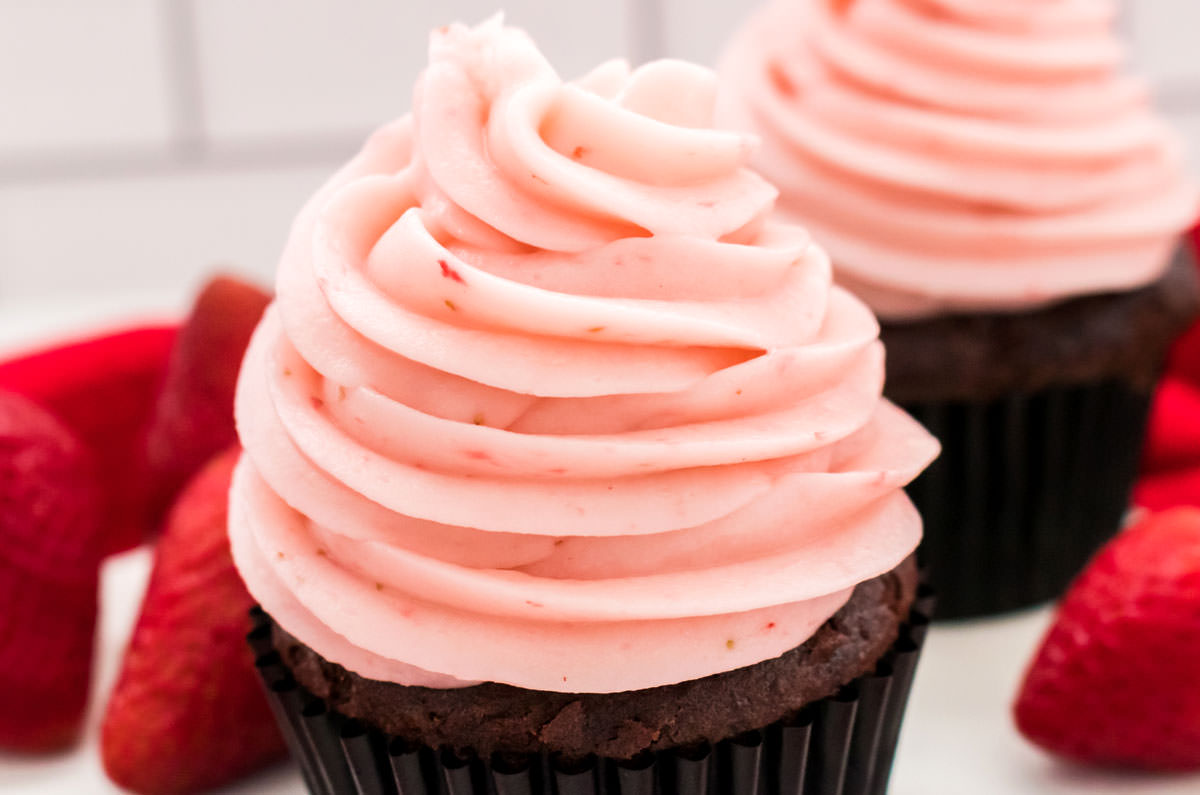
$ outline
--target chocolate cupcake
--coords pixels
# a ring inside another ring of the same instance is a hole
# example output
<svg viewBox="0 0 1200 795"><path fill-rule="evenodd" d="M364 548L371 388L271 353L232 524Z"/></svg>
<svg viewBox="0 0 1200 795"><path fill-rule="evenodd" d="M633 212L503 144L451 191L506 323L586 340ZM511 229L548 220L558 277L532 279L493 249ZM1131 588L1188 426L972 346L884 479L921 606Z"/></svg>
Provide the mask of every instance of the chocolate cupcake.
<svg viewBox="0 0 1200 795"><path fill-rule="evenodd" d="M865 0L850 2L781 0L766 7L736 36L723 61L722 122L760 133L765 143L754 164L781 188L780 215L804 221L833 258L837 280L868 302L882 319L882 338L888 350L888 394L939 435L945 454L910 490L927 521L922 553L940 593L939 616L990 615L1056 597L1091 554L1118 529L1127 508L1150 397L1168 346L1198 312L1197 288L1179 236L1197 213L1197 192L1183 176L1180 142L1150 110L1145 86L1120 72L1123 51L1113 34L1114 3L1055 0L1020 8L1005 0Z"/></svg>
<svg viewBox="0 0 1200 795"><path fill-rule="evenodd" d="M411 115L385 127L302 210L281 261L277 295L247 353L237 399L238 429L246 452L231 492L230 535L237 568L263 609L252 640L293 750L315 792L585 792L653 786L676 792L748 792L747 779L790 791L868 793L884 788L924 621L913 557L922 522L903 489L937 454L936 440L882 396L883 354L875 318L863 304L833 284L828 259L800 227L768 221L776 191L747 167L751 139L710 128L716 77L687 63L606 64L576 84L563 83L525 35L494 21L474 29L454 25L434 35Z"/></svg>
<svg viewBox="0 0 1200 795"><path fill-rule="evenodd" d="M882 795L886 792L905 707L934 599L927 585L916 587L915 563L911 559L892 572L858 586L848 603L808 641L778 658L738 670L675 685L615 694L571 694L528 690L495 684L450 690L412 687L365 679L326 659L281 629L261 610L254 612L254 628L249 637L273 707L309 787L314 793L439 793L446 787L455 792L568 792L781 793Z"/></svg>

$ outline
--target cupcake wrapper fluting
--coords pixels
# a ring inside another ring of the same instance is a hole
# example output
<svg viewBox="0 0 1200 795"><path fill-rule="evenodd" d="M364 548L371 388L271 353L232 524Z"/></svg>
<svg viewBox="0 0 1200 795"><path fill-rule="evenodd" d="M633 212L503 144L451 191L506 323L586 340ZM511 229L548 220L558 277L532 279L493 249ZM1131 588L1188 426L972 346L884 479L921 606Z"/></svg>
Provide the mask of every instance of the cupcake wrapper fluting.
<svg viewBox="0 0 1200 795"><path fill-rule="evenodd" d="M1057 598L1089 559L1121 527L1136 476L1151 396L1120 381L1056 388L979 403L968 402L910 403L903 406L943 442L943 454L908 489L925 521L925 535L919 553L938 594L938 619L961 618L1013 611Z"/></svg>
<svg viewBox="0 0 1200 795"><path fill-rule="evenodd" d="M898 640L873 675L858 678L833 696L808 706L790 719L702 748L649 753L629 762L594 757L582 763L567 763L547 754L484 758L459 756L447 750L413 745L338 714L297 683L272 646L272 619L258 608L252 612L254 628L249 637L271 705L309 789L315 795L647 795L656 793L686 795L879 795L886 792L900 727L934 599L924 587Z"/></svg>

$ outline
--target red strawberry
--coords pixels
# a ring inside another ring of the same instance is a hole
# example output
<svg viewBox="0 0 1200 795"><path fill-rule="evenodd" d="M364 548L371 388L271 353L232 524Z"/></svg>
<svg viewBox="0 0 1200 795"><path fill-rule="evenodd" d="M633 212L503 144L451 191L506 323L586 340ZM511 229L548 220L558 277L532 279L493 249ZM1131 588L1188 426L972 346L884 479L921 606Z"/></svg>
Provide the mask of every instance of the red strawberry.
<svg viewBox="0 0 1200 795"><path fill-rule="evenodd" d="M1200 387L1200 321L1191 327L1173 346L1167 364L1167 372L1177 377L1188 381L1195 386ZM1200 262L1200 226L1192 231L1192 243L1198 262Z"/></svg>
<svg viewBox="0 0 1200 795"><path fill-rule="evenodd" d="M28 752L53 750L69 744L76 738L87 702L97 605L98 570L102 555L100 486L90 451L69 429L32 401L13 393L0 391L0 747Z"/></svg>
<svg viewBox="0 0 1200 795"><path fill-rule="evenodd" d="M147 534L145 514L145 478L140 475L144 426L161 384L176 333L174 326L153 326L122 331L66 344L0 363L0 388L17 392L50 409L89 446L100 465L106 503L106 551L117 552L136 546Z"/></svg>
<svg viewBox="0 0 1200 795"><path fill-rule="evenodd" d="M1167 372L1171 375L1180 379L1185 380L1194 386L1200 387L1200 323L1196 323L1174 343L1169 354L1167 364Z"/></svg>
<svg viewBox="0 0 1200 795"><path fill-rule="evenodd" d="M122 787L149 795L196 792L228 783L284 756L286 750L264 696L245 637L252 600L233 565L226 531L228 490L238 451L233 448L212 461L190 483L171 512L159 544L145 600L105 717L102 732L102 757L109 776Z"/></svg>
<svg viewBox="0 0 1200 795"><path fill-rule="evenodd" d="M251 335L271 297L257 287L228 277L217 277L200 294L172 352L164 385L153 411L146 437L145 458L152 477L154 492L152 511L160 517L190 477L213 456L236 441L233 414L234 391L241 362Z"/></svg>
<svg viewBox="0 0 1200 795"><path fill-rule="evenodd" d="M1151 510L1164 510L1179 506L1189 506L1200 507L1200 465L1145 474L1135 486L1133 497L1134 504Z"/></svg>
<svg viewBox="0 0 1200 795"><path fill-rule="evenodd" d="M1146 517L1108 544L1071 587L1027 674L1015 708L1016 723L1025 736L1045 749L1078 761L1152 769L1182 770L1200 768L1200 555L1200 509L1182 508Z"/></svg>
<svg viewBox="0 0 1200 795"><path fill-rule="evenodd" d="M1194 385L1178 378L1168 376L1160 385L1156 395L1148 429L1143 467L1144 472L1154 473L1185 467L1200 466L1200 384Z"/></svg>

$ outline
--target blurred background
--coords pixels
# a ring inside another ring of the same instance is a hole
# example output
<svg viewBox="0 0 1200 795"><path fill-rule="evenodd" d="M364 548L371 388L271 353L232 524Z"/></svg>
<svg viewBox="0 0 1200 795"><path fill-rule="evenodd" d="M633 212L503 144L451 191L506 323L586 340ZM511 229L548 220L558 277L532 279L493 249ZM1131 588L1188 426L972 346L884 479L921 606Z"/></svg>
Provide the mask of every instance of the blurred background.
<svg viewBox="0 0 1200 795"><path fill-rule="evenodd" d="M412 79L425 60L427 30L456 18L476 23L496 10L497 0L0 0L0 317L78 301L82 305L136 292L155 302L182 302L202 276L217 265L268 281L290 220L301 202L380 122L407 111ZM713 63L721 42L754 4L743 0L507 0L508 20L530 30L562 73L570 78L617 54L639 61L665 54ZM1132 45L1134 66L1153 81L1159 104L1200 148L1200 0L1126 0L1122 26Z"/></svg>

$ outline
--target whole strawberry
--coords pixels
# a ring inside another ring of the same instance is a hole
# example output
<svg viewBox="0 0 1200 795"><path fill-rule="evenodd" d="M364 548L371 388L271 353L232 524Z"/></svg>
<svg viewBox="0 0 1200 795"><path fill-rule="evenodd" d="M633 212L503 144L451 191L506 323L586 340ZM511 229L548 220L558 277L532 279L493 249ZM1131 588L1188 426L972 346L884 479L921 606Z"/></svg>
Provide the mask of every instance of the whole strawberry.
<svg viewBox="0 0 1200 795"><path fill-rule="evenodd" d="M1152 769L1183 770L1200 768L1200 509L1180 508L1143 518L1103 549L1069 590L1029 670L1015 706L1016 723L1025 736L1047 750L1081 762Z"/></svg>
<svg viewBox="0 0 1200 795"><path fill-rule="evenodd" d="M1200 322L1196 322L1174 345L1167 364L1167 370L1170 375L1183 379L1200 388ZM1197 264L1200 264L1200 225L1192 231L1190 242L1196 255Z"/></svg>
<svg viewBox="0 0 1200 795"><path fill-rule="evenodd" d="M174 325L138 327L65 342L0 363L0 389L16 392L47 408L89 447L98 464L105 504L105 546L108 552L122 552L143 542L152 530L147 506L148 490L142 462L146 421L159 393L176 332Z"/></svg>
<svg viewBox="0 0 1200 795"><path fill-rule="evenodd" d="M175 342L161 389L151 411L145 436L145 459L151 487L151 518L161 518L180 490L197 470L215 455L237 441L233 415L234 392L241 362L252 334L271 297L257 286L224 275L212 279L201 291Z"/></svg>
<svg viewBox="0 0 1200 795"><path fill-rule="evenodd" d="M100 487L90 452L64 424L25 397L0 391L0 748L29 752L56 750L74 741L87 703L97 608L98 569L103 552Z"/></svg>
<svg viewBox="0 0 1200 795"><path fill-rule="evenodd" d="M146 597L104 719L102 731L102 756L109 777L125 788L148 795L198 792L229 783L285 755L285 748L265 698L244 637L253 601L233 566L226 530L228 489L239 452L235 448L219 456L194 478L173 508L158 546Z"/></svg>

